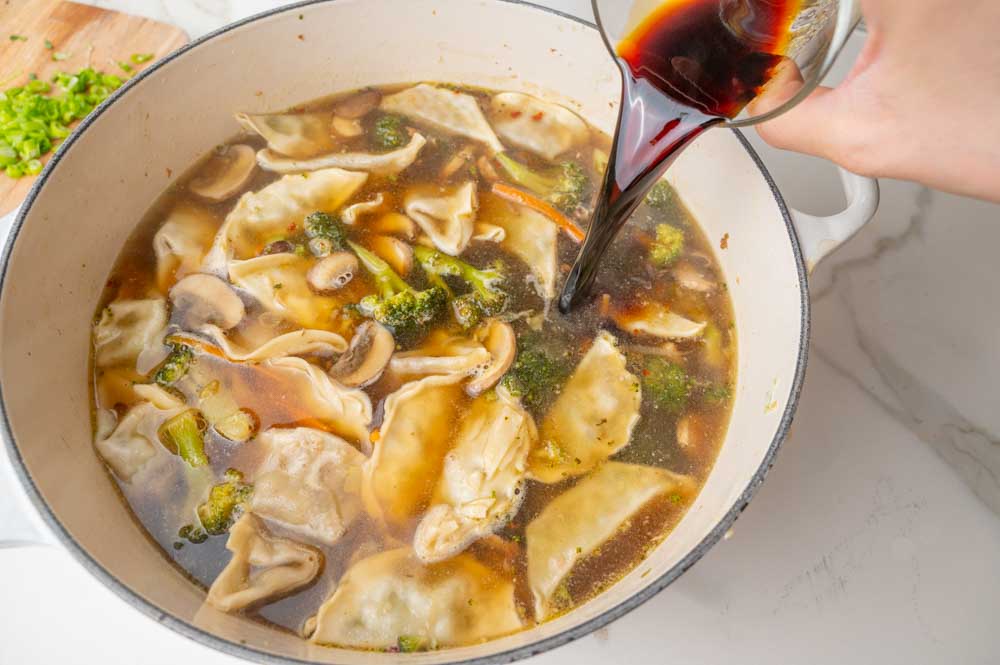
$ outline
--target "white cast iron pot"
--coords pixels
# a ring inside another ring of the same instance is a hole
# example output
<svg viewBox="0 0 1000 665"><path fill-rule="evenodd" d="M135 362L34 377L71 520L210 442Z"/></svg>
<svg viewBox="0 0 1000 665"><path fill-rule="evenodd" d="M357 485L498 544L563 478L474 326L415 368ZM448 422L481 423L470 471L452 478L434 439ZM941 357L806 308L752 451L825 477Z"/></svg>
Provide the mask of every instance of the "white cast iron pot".
<svg viewBox="0 0 1000 665"><path fill-rule="evenodd" d="M92 317L110 268L125 239L155 197L190 163L222 138L237 133L233 110L257 112L283 108L318 96L365 85L434 80L525 91L570 105L605 132L614 128L620 76L593 26L548 10L505 0L329 0L290 7L234 24L196 42L139 75L88 118L60 148L21 209L7 242L0 291L0 381L3 433L13 469L27 501L8 496L0 525L0 541L11 543L50 540L68 549L84 567L136 608L184 635L217 649L260 662L389 663L401 657L312 647L298 638L243 619L201 611L204 594L167 561L131 517L92 447L88 363ZM728 249L718 252L735 304L739 337L739 380L733 422L713 473L686 517L650 558L610 590L570 614L522 633L476 646L405 657L415 663L506 663L550 649L586 634L625 614L670 584L725 533L761 483L790 424L803 379L808 342L807 268L857 231L875 213L878 197L876 182L843 174L850 207L835 218L818 219L788 211L756 155L737 132L714 130L704 135L677 161L669 176L716 246L729 233Z"/></svg>

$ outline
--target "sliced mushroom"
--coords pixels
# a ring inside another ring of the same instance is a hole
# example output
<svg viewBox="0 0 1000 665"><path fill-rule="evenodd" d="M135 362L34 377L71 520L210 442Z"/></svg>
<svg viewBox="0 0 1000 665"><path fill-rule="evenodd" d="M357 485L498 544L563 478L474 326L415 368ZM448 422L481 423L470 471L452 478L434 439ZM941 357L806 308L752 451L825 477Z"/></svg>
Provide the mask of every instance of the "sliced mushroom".
<svg viewBox="0 0 1000 665"><path fill-rule="evenodd" d="M381 101L381 93L376 90L366 90L346 98L335 105L333 110L336 115L343 118L352 119L358 119L363 117L377 108Z"/></svg>
<svg viewBox="0 0 1000 665"><path fill-rule="evenodd" d="M466 392L473 397L480 395L497 384L510 368L516 358L516 340L514 330L508 323L497 320L493 320L481 327L476 336L483 344L490 353L492 360L477 376L466 385Z"/></svg>
<svg viewBox="0 0 1000 665"><path fill-rule="evenodd" d="M681 262L673 270L673 275L679 285L686 289L702 293L708 293L714 291L717 286L715 282L709 279L698 269L689 262Z"/></svg>
<svg viewBox="0 0 1000 665"><path fill-rule="evenodd" d="M343 385L350 387L364 387L378 380L388 364L395 350L395 341L391 333L384 326L372 321L366 321L357 328L348 349L329 370L329 374Z"/></svg>
<svg viewBox="0 0 1000 665"><path fill-rule="evenodd" d="M440 176L441 180L447 180L467 164L472 161L475 156L474 148L466 146L454 155L454 156L442 169Z"/></svg>
<svg viewBox="0 0 1000 665"><path fill-rule="evenodd" d="M347 138L353 138L364 134L364 129L358 119L350 119L339 116L335 116L332 121L331 125L334 132L338 135Z"/></svg>
<svg viewBox="0 0 1000 665"><path fill-rule="evenodd" d="M677 424L676 435L677 443L681 448L688 449L692 446L692 425L691 418L693 417L689 414L680 419Z"/></svg>
<svg viewBox="0 0 1000 665"><path fill-rule="evenodd" d="M329 293L340 289L347 285L358 271L358 262L354 254L347 252L335 252L317 262L309 271L307 275L307 281L311 289L318 294Z"/></svg>
<svg viewBox="0 0 1000 665"><path fill-rule="evenodd" d="M418 231L416 223L408 217L402 214L393 212L382 216L372 222L368 227L371 231L388 235L398 235L404 237L406 240L413 241L417 236Z"/></svg>
<svg viewBox="0 0 1000 665"><path fill-rule="evenodd" d="M244 303L228 283L213 275L198 273L186 277L178 282L170 291L170 299L183 318L183 324L186 328L195 329L207 323L215 324L224 330L228 330L238 325L243 319L245 315Z"/></svg>
<svg viewBox="0 0 1000 665"><path fill-rule="evenodd" d="M189 183L189 190L203 198L218 202L224 201L239 193L249 182L255 172L257 167L255 150L250 146L240 144L227 147L224 151L216 153L206 164L199 175Z"/></svg>
<svg viewBox="0 0 1000 665"><path fill-rule="evenodd" d="M496 170L493 166L489 159L484 156L481 156L476 163L480 175L486 180L490 182L496 182L500 180L500 178Z"/></svg>
<svg viewBox="0 0 1000 665"><path fill-rule="evenodd" d="M408 244L392 236L379 235L371 237L369 241L369 247L374 253L387 262L400 276L407 276L413 268L413 250Z"/></svg>

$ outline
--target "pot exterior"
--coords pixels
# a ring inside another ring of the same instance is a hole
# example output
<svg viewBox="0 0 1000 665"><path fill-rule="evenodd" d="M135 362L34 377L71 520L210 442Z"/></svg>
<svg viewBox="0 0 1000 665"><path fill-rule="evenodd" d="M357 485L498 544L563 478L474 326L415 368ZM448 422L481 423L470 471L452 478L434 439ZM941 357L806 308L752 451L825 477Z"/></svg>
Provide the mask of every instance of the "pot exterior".
<svg viewBox="0 0 1000 665"><path fill-rule="evenodd" d="M203 609L204 592L173 567L132 519L91 445L89 350L94 308L119 249L155 197L190 163L220 139L238 132L232 111L261 112L365 85L438 80L527 92L569 105L605 132L614 129L621 80L596 31L587 24L529 5L501 0L334 0L294 6L229 27L199 41L141 75L107 103L64 144L29 197L8 244L0 294L0 381L5 431L18 469L43 517L81 562L139 609L192 638L240 656L264 662L389 663L400 657L312 647L298 638L243 619ZM734 299L740 347L739 384L731 428L712 476L686 517L649 559L607 592L568 615L519 634L481 645L407 657L415 663L505 662L533 655L593 631L643 602L685 571L726 531L763 478L790 423L804 371L809 311L803 263L784 205L762 167L737 133L709 131L679 159L669 176L716 247Z"/></svg>

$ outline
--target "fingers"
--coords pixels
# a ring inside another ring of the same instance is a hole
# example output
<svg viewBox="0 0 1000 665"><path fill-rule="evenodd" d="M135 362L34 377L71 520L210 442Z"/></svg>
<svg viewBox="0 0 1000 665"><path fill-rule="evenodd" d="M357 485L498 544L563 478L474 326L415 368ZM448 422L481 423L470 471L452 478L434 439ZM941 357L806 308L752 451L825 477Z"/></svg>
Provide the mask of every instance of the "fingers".
<svg viewBox="0 0 1000 665"><path fill-rule="evenodd" d="M758 133L766 142L775 147L825 158L832 159L841 152L840 147L845 137L838 136L842 117L838 111L835 90L821 86L799 104L779 117L757 126Z"/></svg>

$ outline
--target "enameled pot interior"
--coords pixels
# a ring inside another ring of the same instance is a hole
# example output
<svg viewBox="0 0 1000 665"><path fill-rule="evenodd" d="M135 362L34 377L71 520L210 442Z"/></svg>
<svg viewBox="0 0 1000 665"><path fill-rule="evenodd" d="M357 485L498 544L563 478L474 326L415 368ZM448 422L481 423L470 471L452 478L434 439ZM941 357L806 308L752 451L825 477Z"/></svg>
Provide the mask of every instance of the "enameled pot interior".
<svg viewBox="0 0 1000 665"><path fill-rule="evenodd" d="M90 329L95 306L116 255L135 223L172 178L219 140L238 131L232 112L278 109L320 96L365 85L435 80L525 91L568 104L605 132L614 129L620 77L594 28L550 11L501 0L340 0L295 6L220 31L149 71L121 92L66 143L31 198L12 235L0 302L0 382L8 432L36 504L72 552L92 571L141 610L195 639L255 660L289 659L343 664L397 662L398 656L312 647L293 635L202 608L203 594L160 554L129 515L92 448L88 380ZM804 367L807 309L803 266L780 198L750 151L734 133L710 131L684 154L669 175L717 248L728 233L728 249L718 251L736 307L740 352L737 402L730 430L714 472L689 514L655 553L611 590L572 613L528 631L481 645L407 657L415 663L509 660L524 657L590 632L642 602L679 575L722 535L760 481L789 423Z"/></svg>

